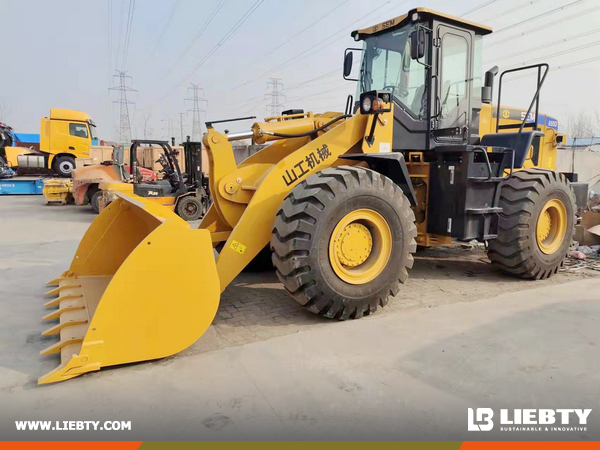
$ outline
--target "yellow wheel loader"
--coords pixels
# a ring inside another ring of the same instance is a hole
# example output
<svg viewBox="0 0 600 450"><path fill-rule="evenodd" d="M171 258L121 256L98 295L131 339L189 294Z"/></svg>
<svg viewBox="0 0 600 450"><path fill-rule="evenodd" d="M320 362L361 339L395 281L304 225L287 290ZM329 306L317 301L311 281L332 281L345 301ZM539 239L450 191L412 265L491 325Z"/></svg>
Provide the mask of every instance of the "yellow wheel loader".
<svg viewBox="0 0 600 450"><path fill-rule="evenodd" d="M481 75L482 36L491 32L490 28L419 7L400 17L351 33L355 40L364 42L361 49L348 49L344 61L344 78L350 78L354 51L361 52L360 74L357 79L357 102L349 98L347 111L316 114L294 110L253 125L250 131L225 134L216 131L210 121L202 141L209 155L209 184L214 203L196 230L173 212L141 196L122 194L101 213L84 236L69 269L48 284L57 285L47 306L59 306L45 317L56 322L44 335L60 335L60 340L41 354L61 354L61 366L40 378L39 383L57 382L108 366L171 356L195 342L211 324L219 305L220 292L267 246L281 281L294 299L316 314L333 319L355 319L373 313L400 292L412 266L417 244L427 246L474 239L489 243L489 257L501 270L525 278L542 279L558 272L573 236L575 199L568 177L556 172L557 122L538 111L540 88L547 73L547 64L529 67L538 74L538 86L527 111L490 105L496 68ZM270 145L236 165L230 141L250 138ZM156 276L156 265L159 260L161 275Z"/></svg>

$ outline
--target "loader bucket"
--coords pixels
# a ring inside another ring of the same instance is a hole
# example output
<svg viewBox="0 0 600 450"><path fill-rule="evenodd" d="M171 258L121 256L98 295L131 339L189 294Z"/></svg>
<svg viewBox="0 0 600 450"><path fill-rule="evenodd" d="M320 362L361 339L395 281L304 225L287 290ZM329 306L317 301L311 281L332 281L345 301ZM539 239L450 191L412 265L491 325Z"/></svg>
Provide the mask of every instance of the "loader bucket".
<svg viewBox="0 0 600 450"><path fill-rule="evenodd" d="M168 209L139 197L117 194L119 198L108 206L94 221L84 236L69 269L60 276L47 284L58 285L46 295L58 295L45 306L59 306L43 318L60 321L41 335L60 335L60 341L42 351L40 355L61 354L61 365L37 380L39 384L61 381L108 366L160 358L175 354L195 342L206 330L213 320L219 304L220 287L209 230L190 229L190 225Z"/></svg>

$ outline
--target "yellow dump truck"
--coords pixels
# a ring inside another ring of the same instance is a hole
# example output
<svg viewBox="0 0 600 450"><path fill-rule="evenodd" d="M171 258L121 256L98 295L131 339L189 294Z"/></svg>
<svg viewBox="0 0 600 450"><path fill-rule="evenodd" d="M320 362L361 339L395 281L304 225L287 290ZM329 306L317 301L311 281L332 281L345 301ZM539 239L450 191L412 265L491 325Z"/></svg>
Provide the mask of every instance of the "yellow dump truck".
<svg viewBox="0 0 600 450"><path fill-rule="evenodd" d="M49 117L41 118L40 141L39 150L25 147L8 147L4 149L9 167L24 169L39 169L50 170L60 176L69 178L75 168L75 158L89 157L89 148L97 138L96 125L86 113L73 110L51 108Z"/></svg>

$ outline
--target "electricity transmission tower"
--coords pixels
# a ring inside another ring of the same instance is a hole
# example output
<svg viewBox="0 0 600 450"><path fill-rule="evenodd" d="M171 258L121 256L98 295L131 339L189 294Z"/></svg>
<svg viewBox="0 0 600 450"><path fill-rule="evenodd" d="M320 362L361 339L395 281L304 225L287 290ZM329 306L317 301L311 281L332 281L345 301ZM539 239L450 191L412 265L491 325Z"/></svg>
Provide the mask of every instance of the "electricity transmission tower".
<svg viewBox="0 0 600 450"><path fill-rule="evenodd" d="M188 93L191 89L192 93L192 97L186 98L185 101L192 101L192 109L187 110L193 112L192 129L192 140L196 141L200 140L201 136L201 127L200 116L201 112L207 112L199 108L201 102L208 103L206 99L202 98L201 93L203 94L203 90L198 84L190 83L192 85L188 89Z"/></svg>
<svg viewBox="0 0 600 450"><path fill-rule="evenodd" d="M265 94L265 100L270 99L270 103L266 107L267 110L270 110L272 116L279 116L281 111L284 107L283 102L287 100L286 96L282 93L283 89L283 84L280 78L270 78L268 84L267 82L267 87L272 89L270 93Z"/></svg>
<svg viewBox="0 0 600 450"><path fill-rule="evenodd" d="M137 92L136 90L128 86L127 85L127 79L132 80L132 77L126 74L128 72L117 70L115 75L113 75L114 78L118 78L119 82L118 86L109 88L109 91L119 91L119 99L113 102L120 105L119 136L119 143L126 147L128 146L131 140L131 128L128 105L136 103L127 100L127 92Z"/></svg>

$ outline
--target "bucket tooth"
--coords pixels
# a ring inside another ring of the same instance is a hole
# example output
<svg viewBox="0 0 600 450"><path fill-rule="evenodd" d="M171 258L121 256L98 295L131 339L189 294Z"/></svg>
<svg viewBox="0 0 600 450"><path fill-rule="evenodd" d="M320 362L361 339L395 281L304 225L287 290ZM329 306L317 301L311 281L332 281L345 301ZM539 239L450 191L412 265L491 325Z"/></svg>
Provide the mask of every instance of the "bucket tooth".
<svg viewBox="0 0 600 450"><path fill-rule="evenodd" d="M55 285L59 285L59 282L66 278L68 271L64 271L60 276L53 279L47 282L46 285L49 286Z"/></svg>
<svg viewBox="0 0 600 450"><path fill-rule="evenodd" d="M79 343L83 342L83 336L80 338L73 337L68 340L62 340L46 348L40 352L40 355L43 356L52 354L59 353L63 347L70 344Z"/></svg>
<svg viewBox="0 0 600 450"><path fill-rule="evenodd" d="M48 320L59 319L60 315L68 311L81 310L85 308L85 303L82 297L78 298L74 298L62 301L59 308L55 310L43 317L43 320Z"/></svg>
<svg viewBox="0 0 600 450"><path fill-rule="evenodd" d="M81 344L85 336L87 329L87 325L77 325L63 328L60 333L61 336L60 341L46 348L39 353L43 356L53 354L60 353L63 347L73 344Z"/></svg>
<svg viewBox="0 0 600 450"><path fill-rule="evenodd" d="M85 309L80 309L66 312L60 316L60 322L52 327L42 332L42 336L58 335L60 331L66 327L84 324L87 324L89 320L87 312Z"/></svg>
<svg viewBox="0 0 600 450"><path fill-rule="evenodd" d="M83 293L81 288L73 288L65 289L60 292L59 296L49 301L44 304L45 307L50 307L59 305L63 300L78 298L83 297Z"/></svg>
<svg viewBox="0 0 600 450"><path fill-rule="evenodd" d="M62 283L57 287L45 293L46 296L51 296L59 294L63 289L79 287L81 287L80 283L78 283L75 279L73 282L69 283Z"/></svg>
<svg viewBox="0 0 600 450"><path fill-rule="evenodd" d="M81 354L82 348L82 343L70 343L61 348L60 352L61 356L61 363L57 368L38 378L38 384L45 384L58 382L67 380L88 372L100 370L101 366L100 362L90 361L87 356Z"/></svg>

